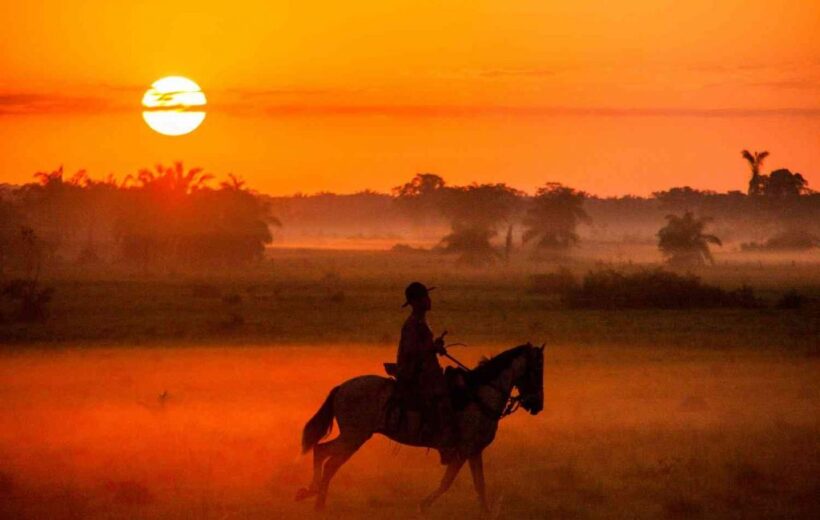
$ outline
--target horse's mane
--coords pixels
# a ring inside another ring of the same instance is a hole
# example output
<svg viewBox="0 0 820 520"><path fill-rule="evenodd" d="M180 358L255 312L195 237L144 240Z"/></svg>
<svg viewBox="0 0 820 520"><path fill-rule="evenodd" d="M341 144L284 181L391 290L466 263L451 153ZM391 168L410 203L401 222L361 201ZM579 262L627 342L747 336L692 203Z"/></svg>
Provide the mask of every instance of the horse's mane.
<svg viewBox="0 0 820 520"><path fill-rule="evenodd" d="M469 378L472 383L484 383L492 380L509 367L513 360L519 356L525 350L532 347L529 345L521 345L507 350L488 359L483 360L473 369L469 373Z"/></svg>

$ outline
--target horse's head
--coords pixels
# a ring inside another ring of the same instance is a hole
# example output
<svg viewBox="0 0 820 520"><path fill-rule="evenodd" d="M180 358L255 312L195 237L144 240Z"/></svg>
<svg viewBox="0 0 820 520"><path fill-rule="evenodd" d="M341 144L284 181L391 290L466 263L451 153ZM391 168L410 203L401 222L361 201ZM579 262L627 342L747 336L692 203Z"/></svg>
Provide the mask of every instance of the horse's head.
<svg viewBox="0 0 820 520"><path fill-rule="evenodd" d="M524 361L523 368L518 376L514 381L514 385L518 388L520 405L532 415L536 415L543 409L544 399L543 383L544 349L544 345L538 347L528 344L520 351Z"/></svg>

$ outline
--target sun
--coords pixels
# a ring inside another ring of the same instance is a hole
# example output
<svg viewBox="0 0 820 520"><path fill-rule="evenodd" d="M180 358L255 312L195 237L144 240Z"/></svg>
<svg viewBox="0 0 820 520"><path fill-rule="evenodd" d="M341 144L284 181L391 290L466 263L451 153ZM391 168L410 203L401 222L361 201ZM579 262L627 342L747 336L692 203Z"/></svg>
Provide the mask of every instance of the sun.
<svg viewBox="0 0 820 520"><path fill-rule="evenodd" d="M161 134L171 136L178 136L187 134L198 128L205 118L205 112L206 98L200 87L193 80L180 76L168 76L155 81L142 97L143 117L150 128Z"/></svg>

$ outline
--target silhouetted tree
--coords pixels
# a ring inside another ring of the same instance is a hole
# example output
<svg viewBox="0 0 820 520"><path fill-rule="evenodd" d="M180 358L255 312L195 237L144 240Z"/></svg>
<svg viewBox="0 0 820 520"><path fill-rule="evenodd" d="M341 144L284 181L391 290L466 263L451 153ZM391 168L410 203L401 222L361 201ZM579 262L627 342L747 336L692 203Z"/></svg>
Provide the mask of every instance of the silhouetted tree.
<svg viewBox="0 0 820 520"><path fill-rule="evenodd" d="M193 168L186 171L182 162L177 161L172 166L166 167L160 164L156 165L154 170L146 169L139 170L136 178L143 188L160 191L172 195L182 196L205 187L214 176L204 172L202 168Z"/></svg>
<svg viewBox="0 0 820 520"><path fill-rule="evenodd" d="M52 287L42 287L40 280L43 258L43 250L42 245L31 228L21 226L17 239L13 245L20 259L20 276L2 284L2 296L13 302L17 302L16 318L22 321L35 321L45 318L46 306L51 299L53 292Z"/></svg>
<svg viewBox="0 0 820 520"><path fill-rule="evenodd" d="M722 245L720 239L714 235L704 233L704 228L711 219L705 218L696 218L691 212L687 212L682 216L666 215L667 225L660 229L657 235L659 239L658 246L670 265L681 266L702 265L707 261L715 263L708 244Z"/></svg>
<svg viewBox="0 0 820 520"><path fill-rule="evenodd" d="M438 216L443 197L447 189L444 179L438 175L431 173L419 173L409 182L391 189L396 203L416 224L423 223L434 216Z"/></svg>
<svg viewBox="0 0 820 520"><path fill-rule="evenodd" d="M232 173L228 173L228 181L222 181L219 186L223 189L238 191L244 190L245 186L245 181L240 177Z"/></svg>
<svg viewBox="0 0 820 520"><path fill-rule="evenodd" d="M444 252L459 254L458 262L477 267L481 267L492 263L501 255L491 244L491 239L498 233L494 229L478 226L472 226L459 224L454 226L452 232L443 238L440 245Z"/></svg>
<svg viewBox="0 0 820 520"><path fill-rule="evenodd" d="M414 198L421 197L435 193L444 188L446 183L441 176L431 173L421 173L416 175L408 182L402 185L395 187L392 191L394 196L401 198Z"/></svg>
<svg viewBox="0 0 820 520"><path fill-rule="evenodd" d="M752 152L744 149L741 153L742 157L748 162L751 170L751 176L748 187L748 194L752 196L760 195L762 193L763 185L763 180L760 171L763 162L769 155L769 151L756 152L758 151Z"/></svg>
<svg viewBox="0 0 820 520"><path fill-rule="evenodd" d="M465 187L447 188L440 200L440 211L451 223L451 232L442 239L440 246L444 252L460 254L459 261L474 266L481 266L493 263L500 255L491 244L491 240L497 235L497 226L502 222L508 221L516 209L521 196L520 192L502 183L500 184L475 184Z"/></svg>
<svg viewBox="0 0 820 520"><path fill-rule="evenodd" d="M505 237L504 258L505 262L509 264L512 254L514 245L513 240L513 226L511 223L508 227L507 232Z"/></svg>
<svg viewBox="0 0 820 520"><path fill-rule="evenodd" d="M524 243L535 242L536 250L565 250L576 244L579 240L576 230L579 223L588 223L592 220L582 207L586 194L568 187L563 186L559 183L548 183L538 189L523 220L525 230L522 238Z"/></svg>
<svg viewBox="0 0 820 520"><path fill-rule="evenodd" d="M22 217L12 203L6 200L0 199L0 283L6 271L16 259L19 252L19 248L16 242L18 237L18 233L22 226Z"/></svg>
<svg viewBox="0 0 820 520"><path fill-rule="evenodd" d="M675 187L665 191L654 192L652 196L659 201L661 209L668 211L680 212L700 210L707 201L707 199L716 195L716 193L711 191L705 191L694 189L688 186L682 187Z"/></svg>
<svg viewBox="0 0 820 520"><path fill-rule="evenodd" d="M145 267L151 264L182 266L211 265L226 265L258 260L264 252L265 245L273 241L269 225L281 225L270 213L268 204L244 188L244 181L233 174L215 190L207 186L213 176L198 168L187 170L179 162L170 167L157 166L154 170L141 170L136 177L138 186L127 188L132 203L122 212L117 232L124 258Z"/></svg>
<svg viewBox="0 0 820 520"><path fill-rule="evenodd" d="M799 173L793 173L787 169L779 169L772 172L764 178L763 182L762 191L763 195L773 198L780 198L795 197L809 192L806 179Z"/></svg>

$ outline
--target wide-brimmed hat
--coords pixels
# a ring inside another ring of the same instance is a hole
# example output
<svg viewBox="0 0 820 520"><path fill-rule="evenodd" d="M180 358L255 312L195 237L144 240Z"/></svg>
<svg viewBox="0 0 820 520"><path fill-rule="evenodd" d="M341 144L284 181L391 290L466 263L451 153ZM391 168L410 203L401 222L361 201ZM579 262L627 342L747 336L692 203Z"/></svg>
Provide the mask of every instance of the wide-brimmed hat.
<svg viewBox="0 0 820 520"><path fill-rule="evenodd" d="M437 287L427 287L423 284L419 282L412 282L406 287L405 292L405 302L401 307L406 307L413 300L427 296L429 292L435 289Z"/></svg>

